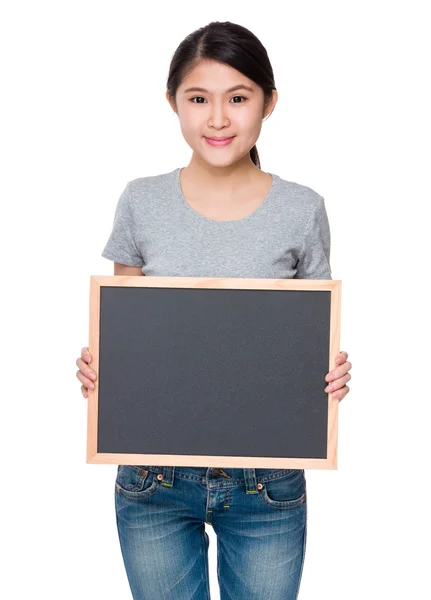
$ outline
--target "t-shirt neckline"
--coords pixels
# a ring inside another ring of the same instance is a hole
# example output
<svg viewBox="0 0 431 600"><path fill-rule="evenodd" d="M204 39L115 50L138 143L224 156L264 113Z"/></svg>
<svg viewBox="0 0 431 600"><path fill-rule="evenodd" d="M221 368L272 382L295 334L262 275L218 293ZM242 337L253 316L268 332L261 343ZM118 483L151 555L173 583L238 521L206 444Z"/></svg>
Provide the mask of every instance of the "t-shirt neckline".
<svg viewBox="0 0 431 600"><path fill-rule="evenodd" d="M251 220L267 210L271 200L274 195L275 189L279 179L276 174L268 172L272 177L272 183L269 191L263 202L249 215L241 219L231 220L222 220L222 221L209 218L199 213L189 205L185 198L181 187L180 176L180 171L185 167L179 167L174 171L175 177L177 196L185 209L189 214L194 215L197 219L218 225L219 226L244 223Z"/></svg>

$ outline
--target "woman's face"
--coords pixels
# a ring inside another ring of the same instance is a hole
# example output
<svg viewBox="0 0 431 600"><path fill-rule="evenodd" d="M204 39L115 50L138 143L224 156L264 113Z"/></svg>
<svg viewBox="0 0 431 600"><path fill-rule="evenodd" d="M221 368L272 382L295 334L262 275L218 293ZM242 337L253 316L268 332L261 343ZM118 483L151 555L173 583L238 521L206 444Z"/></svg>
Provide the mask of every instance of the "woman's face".
<svg viewBox="0 0 431 600"><path fill-rule="evenodd" d="M263 90L252 81L230 66L210 60L204 60L185 77L176 94L176 107L171 103L168 94L165 94L172 107L178 114L182 133L189 146L206 162L212 165L221 167L233 164L249 153L259 137L263 120L273 109L277 100L277 93L274 89L272 103L264 109L264 99ZM222 146L213 146L207 142L206 137L229 137L234 136L229 144ZM233 90L236 86L246 86ZM202 88L192 90L189 88Z"/></svg>

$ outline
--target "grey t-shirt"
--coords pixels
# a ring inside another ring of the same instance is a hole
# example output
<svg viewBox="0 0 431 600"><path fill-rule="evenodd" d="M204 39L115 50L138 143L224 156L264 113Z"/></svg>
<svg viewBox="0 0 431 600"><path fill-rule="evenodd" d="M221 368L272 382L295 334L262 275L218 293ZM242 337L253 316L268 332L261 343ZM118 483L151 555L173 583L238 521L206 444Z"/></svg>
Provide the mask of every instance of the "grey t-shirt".
<svg viewBox="0 0 431 600"><path fill-rule="evenodd" d="M308 187L284 179L272 173L272 186L264 202L250 216L234 221L218 221L202 216L185 201L180 184L180 167L171 172L134 179L128 182L118 201L111 233L102 253L103 257L125 265L141 267L144 275L152 276L331 279L330 263L330 233L324 198Z"/></svg>

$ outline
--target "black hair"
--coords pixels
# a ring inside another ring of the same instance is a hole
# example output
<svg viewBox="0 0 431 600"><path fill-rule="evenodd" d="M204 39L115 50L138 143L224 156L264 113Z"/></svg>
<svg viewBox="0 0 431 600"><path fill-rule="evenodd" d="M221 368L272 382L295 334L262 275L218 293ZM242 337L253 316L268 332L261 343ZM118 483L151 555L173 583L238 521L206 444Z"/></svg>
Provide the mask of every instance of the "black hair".
<svg viewBox="0 0 431 600"><path fill-rule="evenodd" d="M264 111L272 98L272 90L276 89L274 79L273 70L265 48L257 37L245 27L228 21L222 22L214 21L188 35L180 44L172 57L167 80L167 91L174 104L177 90L185 76L199 63L203 60L214 60L229 65L250 79L263 89L264 96ZM261 168L257 149L255 144L250 151L250 158L257 167Z"/></svg>

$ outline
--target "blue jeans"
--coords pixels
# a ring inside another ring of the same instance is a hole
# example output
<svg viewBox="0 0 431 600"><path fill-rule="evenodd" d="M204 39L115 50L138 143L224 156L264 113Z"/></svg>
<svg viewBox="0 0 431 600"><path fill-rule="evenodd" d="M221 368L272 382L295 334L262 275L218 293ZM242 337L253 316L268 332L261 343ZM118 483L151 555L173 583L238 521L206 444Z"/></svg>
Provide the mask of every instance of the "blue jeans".
<svg viewBox="0 0 431 600"><path fill-rule="evenodd" d="M301 580L306 543L307 510L305 473L303 469L230 468L167 466L139 466L119 465L115 485L116 518L121 549L130 586L134 600L210 600L208 561L209 538L204 524L212 525L217 537L217 571L221 600L297 600Z"/></svg>

